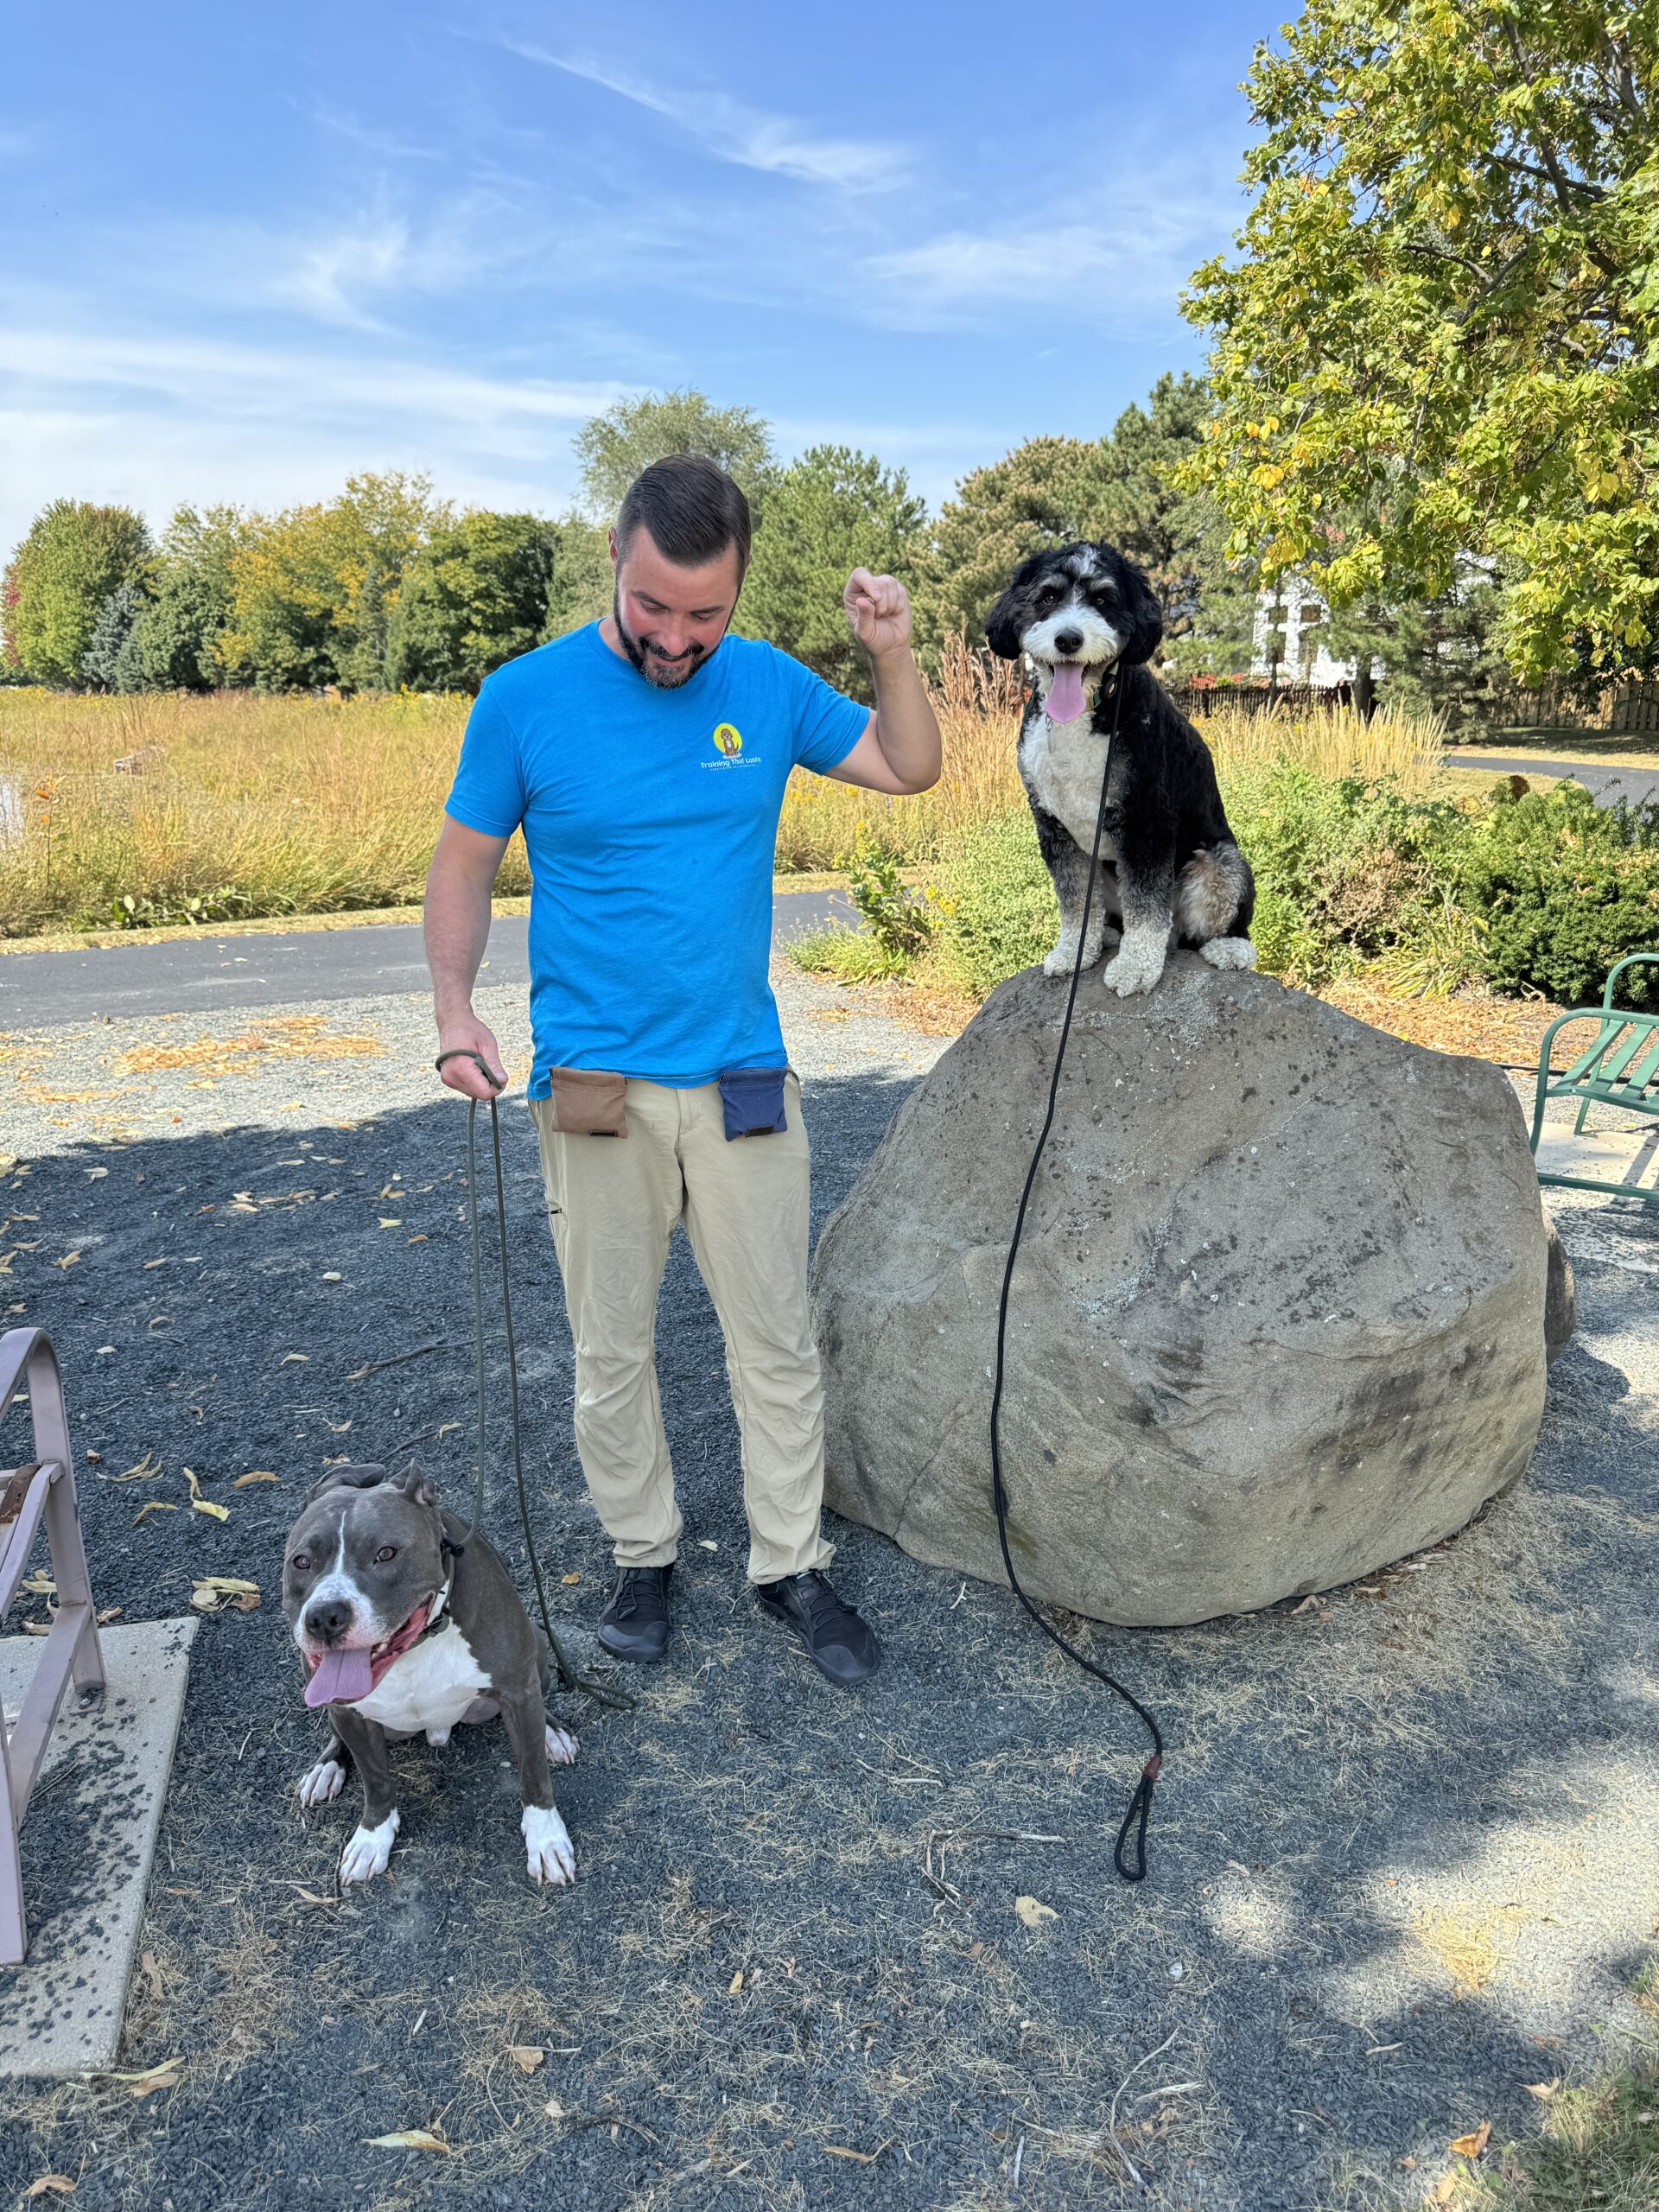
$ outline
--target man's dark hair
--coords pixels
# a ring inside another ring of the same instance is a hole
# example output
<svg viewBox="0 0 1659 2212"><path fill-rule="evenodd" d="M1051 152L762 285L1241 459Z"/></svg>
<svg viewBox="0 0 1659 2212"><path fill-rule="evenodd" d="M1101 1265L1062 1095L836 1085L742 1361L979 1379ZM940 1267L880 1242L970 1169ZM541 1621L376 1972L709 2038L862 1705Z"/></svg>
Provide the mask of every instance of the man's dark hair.
<svg viewBox="0 0 1659 2212"><path fill-rule="evenodd" d="M700 454L683 454L668 456L648 466L629 486L615 522L619 557L625 554L636 529L643 524L664 557L680 567L702 567L719 558L728 546L736 544L741 575L750 557L752 524L749 504L741 488L712 461Z"/></svg>

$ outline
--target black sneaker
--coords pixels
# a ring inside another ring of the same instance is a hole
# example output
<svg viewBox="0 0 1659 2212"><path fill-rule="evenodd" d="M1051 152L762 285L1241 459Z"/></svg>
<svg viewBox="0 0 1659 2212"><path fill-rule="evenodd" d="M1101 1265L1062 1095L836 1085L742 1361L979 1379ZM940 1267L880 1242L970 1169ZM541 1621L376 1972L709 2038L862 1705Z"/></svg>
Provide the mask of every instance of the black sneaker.
<svg viewBox="0 0 1659 2212"><path fill-rule="evenodd" d="M661 1661L665 1652L670 1627L666 1588L672 1566L621 1567L614 1592L601 1618L596 1638L605 1649L618 1657L645 1664Z"/></svg>
<svg viewBox="0 0 1659 2212"><path fill-rule="evenodd" d="M822 1570L810 1570L767 1584L754 1586L760 1607L795 1630L822 1672L838 1684L848 1685L861 1681L875 1671L879 1657L874 1633L855 1610L842 1602Z"/></svg>

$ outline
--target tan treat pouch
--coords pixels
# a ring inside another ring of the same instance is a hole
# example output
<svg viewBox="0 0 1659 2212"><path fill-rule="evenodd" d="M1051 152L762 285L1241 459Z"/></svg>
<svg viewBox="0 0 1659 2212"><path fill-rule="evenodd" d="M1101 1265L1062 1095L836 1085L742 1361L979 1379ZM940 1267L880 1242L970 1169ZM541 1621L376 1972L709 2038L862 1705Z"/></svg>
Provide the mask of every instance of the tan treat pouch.
<svg viewBox="0 0 1659 2212"><path fill-rule="evenodd" d="M548 1070L554 1125L561 1133L620 1137L627 1136L625 1110L626 1078L620 1074L601 1071L554 1067Z"/></svg>

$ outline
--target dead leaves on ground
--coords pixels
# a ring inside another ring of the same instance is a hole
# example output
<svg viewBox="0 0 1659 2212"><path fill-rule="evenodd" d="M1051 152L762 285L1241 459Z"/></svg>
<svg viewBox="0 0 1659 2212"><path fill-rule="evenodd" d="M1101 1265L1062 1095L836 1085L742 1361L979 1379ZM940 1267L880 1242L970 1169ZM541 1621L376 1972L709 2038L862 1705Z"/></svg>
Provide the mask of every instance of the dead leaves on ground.
<svg viewBox="0 0 1659 2212"><path fill-rule="evenodd" d="M451 2145L437 2128L429 2129L412 2129L395 2132L364 2139L371 2147L409 2149L454 2156L458 2146Z"/></svg>
<svg viewBox="0 0 1659 2212"><path fill-rule="evenodd" d="M116 1062L118 1071L126 1074L150 1074L186 1068L204 1070L216 1078L249 1074L267 1063L289 1058L359 1058L384 1056L387 1048L378 1037L359 1033L328 1034L326 1016L274 1017L222 1039L203 1034L187 1045L137 1046L120 1054Z"/></svg>
<svg viewBox="0 0 1659 2212"><path fill-rule="evenodd" d="M1014 1901L1014 1910L1025 1926L1031 1930L1039 1930L1046 1921L1057 1920L1059 1916L1057 1910L1030 1895L1020 1895Z"/></svg>
<svg viewBox="0 0 1659 2212"><path fill-rule="evenodd" d="M1491 2133L1491 2126L1490 2121L1483 2121L1476 2130L1452 2140L1447 2147L1454 2153L1471 2161L1478 2159L1485 2148Z"/></svg>
<svg viewBox="0 0 1659 2212"><path fill-rule="evenodd" d="M193 1580L191 1604L198 1611L214 1611L227 1605L243 1611L252 1611L261 1605L261 1594L257 1584L240 1578L210 1576Z"/></svg>

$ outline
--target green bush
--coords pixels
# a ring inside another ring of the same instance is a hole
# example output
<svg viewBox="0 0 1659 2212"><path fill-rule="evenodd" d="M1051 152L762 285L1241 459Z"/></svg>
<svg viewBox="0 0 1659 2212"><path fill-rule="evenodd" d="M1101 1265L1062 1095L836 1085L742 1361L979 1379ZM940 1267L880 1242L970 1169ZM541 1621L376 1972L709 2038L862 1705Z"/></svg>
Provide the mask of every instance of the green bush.
<svg viewBox="0 0 1659 2212"><path fill-rule="evenodd" d="M1560 1001L1599 1001L1609 969L1629 952L1659 948L1659 804L1599 808L1582 785L1566 780L1548 791L1516 795L1499 785L1491 806L1470 826L1457 873L1462 903L1482 915L1485 924L1484 969L1494 988L1507 991L1535 990ZM1630 970L1621 980L1620 997L1631 1007L1659 1007L1659 965Z"/></svg>
<svg viewBox="0 0 1659 2212"><path fill-rule="evenodd" d="M939 867L940 923L935 939L939 963L950 982L981 999L1006 977L1042 960L1056 943L1059 921L1049 878L1040 856L1030 814L1024 806L1009 810L951 841Z"/></svg>
<svg viewBox="0 0 1659 2212"><path fill-rule="evenodd" d="M1262 769L1238 770L1226 779L1223 791L1231 827L1255 873L1258 896L1251 932L1262 969L1303 988L1317 989L1359 961L1399 953L1433 929L1440 944L1446 944L1446 893L1453 882L1457 848L1468 833L1468 819L1449 801L1413 798L1391 778L1326 777L1292 762L1277 761ZM1447 988L1478 971L1478 938L1471 929L1463 939L1465 958Z"/></svg>

